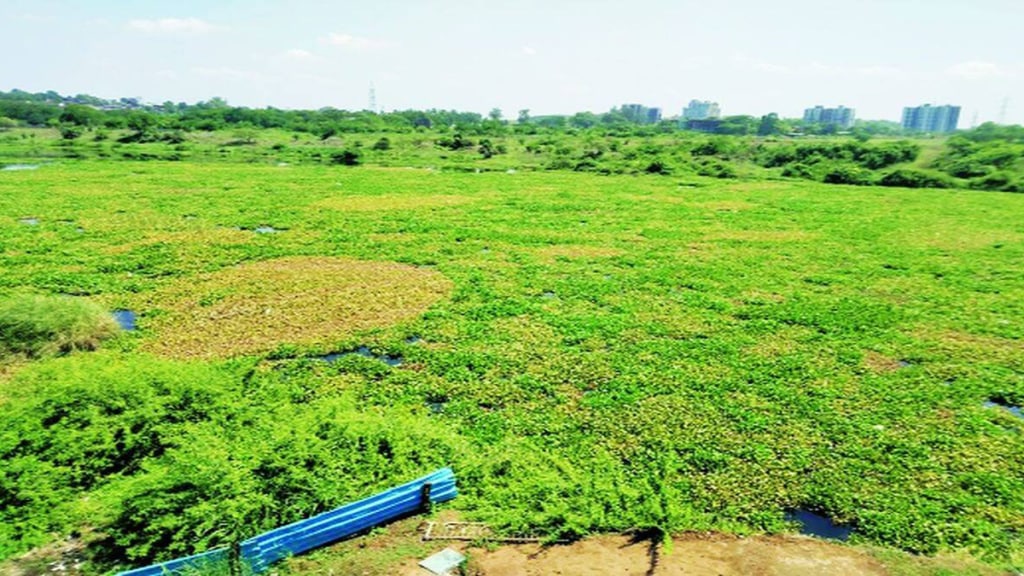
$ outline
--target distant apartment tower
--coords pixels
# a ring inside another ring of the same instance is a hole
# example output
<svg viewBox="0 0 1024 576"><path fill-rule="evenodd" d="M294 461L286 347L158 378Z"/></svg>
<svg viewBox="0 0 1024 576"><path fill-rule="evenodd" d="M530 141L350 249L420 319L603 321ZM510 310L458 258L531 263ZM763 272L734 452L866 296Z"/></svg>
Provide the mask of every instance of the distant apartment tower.
<svg viewBox="0 0 1024 576"><path fill-rule="evenodd" d="M848 129L853 126L855 118L855 109L840 106L833 108L827 108L819 105L812 108L805 109L803 120L806 123L829 125L833 125L840 128Z"/></svg>
<svg viewBox="0 0 1024 576"><path fill-rule="evenodd" d="M656 107L649 108L640 104L623 104L620 110L623 115L630 121L643 124L653 124L661 121L661 109Z"/></svg>
<svg viewBox="0 0 1024 576"><path fill-rule="evenodd" d="M720 108L718 102L691 100L688 105L683 110L682 115L685 120L696 120L715 119L720 117Z"/></svg>
<svg viewBox="0 0 1024 576"><path fill-rule="evenodd" d="M961 108L958 106L947 105L939 106L932 106L928 103L921 106L904 108L901 123L904 130L920 132L943 133L954 132L957 128Z"/></svg>

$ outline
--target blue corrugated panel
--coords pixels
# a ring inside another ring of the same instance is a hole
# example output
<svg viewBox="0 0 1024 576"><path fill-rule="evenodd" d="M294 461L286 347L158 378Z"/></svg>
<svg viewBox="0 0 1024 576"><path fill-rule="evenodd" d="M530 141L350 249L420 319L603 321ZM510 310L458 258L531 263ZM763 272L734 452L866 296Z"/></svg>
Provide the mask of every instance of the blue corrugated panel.
<svg viewBox="0 0 1024 576"><path fill-rule="evenodd" d="M430 484L430 502L444 502L457 496L454 474L450 468L443 468L431 474L364 499L298 522L278 528L245 541L240 544L241 560L255 573L263 572L273 563L283 558L299 554L418 510L422 507L423 485ZM228 561L228 549L218 549L209 552L121 573L117 576L172 576L190 568L199 569L208 564Z"/></svg>
<svg viewBox="0 0 1024 576"><path fill-rule="evenodd" d="M211 564L228 562L228 549L222 548L191 556L119 573L118 576L168 576L182 573L187 570L193 570L200 571Z"/></svg>
<svg viewBox="0 0 1024 576"><path fill-rule="evenodd" d="M430 501L441 502L454 498L457 494L453 472L447 467L433 473L400 486L322 514L271 531L243 542L240 549L242 559L256 573L264 571L273 563L285 557L296 555L367 529L379 524L416 511L422 506L421 496L424 484L431 484Z"/></svg>

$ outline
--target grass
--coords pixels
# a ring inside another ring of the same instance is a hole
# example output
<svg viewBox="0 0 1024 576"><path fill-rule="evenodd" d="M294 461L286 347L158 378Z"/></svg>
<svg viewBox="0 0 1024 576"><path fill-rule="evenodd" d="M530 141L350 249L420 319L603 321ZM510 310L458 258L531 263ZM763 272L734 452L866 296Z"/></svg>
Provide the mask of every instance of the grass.
<svg viewBox="0 0 1024 576"><path fill-rule="evenodd" d="M1024 421L982 405L994 395L1020 402L1024 392L1021 341L1024 336L1024 196L961 191L829 186L809 182L597 175L560 172L446 172L373 167L83 160L0 174L0 289L85 295L109 308L131 308L140 313L140 331L110 351L28 363L4 376L2 430L31 425L41 447L103 427L161 447L97 469L78 470L58 453L29 453L11 436L0 444L12 497L0 536L6 555L88 521L113 537L111 548L135 563L222 542L344 503L448 463L456 470L461 494L452 504L467 519L487 521L501 530L567 536L642 528L750 533L788 531L784 510L804 506L855 526L856 540L922 553L956 550L1005 568L1024 563ZM226 348L237 336L194 347L188 359L170 364L146 354L197 330L196 312L224 305L265 306L281 287L294 286L293 296L310 295L336 274L340 287L360 285L350 304L371 301L375 290L407 312L386 321L348 322L361 306L304 324L330 323L330 334L278 327L257 345ZM101 402L104 381L117 382L123 402L65 429L41 427L52 412ZM354 356L330 365L301 359L334 344L362 344L405 357L401 368ZM157 426L181 406L191 406L179 422ZM286 231L276 234L241 233L263 224ZM61 504L29 489L51 485ZM266 354L273 345L289 346L293 354ZM39 225L18 224L29 211Z"/></svg>
<svg viewBox="0 0 1024 576"><path fill-rule="evenodd" d="M109 338L119 331L117 324L109 312L99 305L81 298L35 294L15 294L0 300L0 355L23 355L36 358L79 350L95 350L103 340Z"/></svg>

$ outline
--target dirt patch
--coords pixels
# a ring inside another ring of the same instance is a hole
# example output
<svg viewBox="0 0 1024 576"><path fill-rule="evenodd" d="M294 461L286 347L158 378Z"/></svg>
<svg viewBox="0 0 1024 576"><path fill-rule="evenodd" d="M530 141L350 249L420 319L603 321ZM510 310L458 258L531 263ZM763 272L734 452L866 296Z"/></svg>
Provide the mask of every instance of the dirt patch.
<svg viewBox="0 0 1024 576"><path fill-rule="evenodd" d="M311 345L328 345L362 330L388 326L416 317L451 290L451 282L435 271L394 263L360 261L348 259L292 257L246 264L197 278L190 278L152 295L142 309L159 309L147 327L145 319L139 326L155 334L142 345L148 351L179 358L213 358L270 351L282 344Z"/></svg>
<svg viewBox="0 0 1024 576"><path fill-rule="evenodd" d="M587 539L567 546L538 547L534 545L501 547L493 550L470 549L470 573L482 576L527 576L556 574L565 576L646 575L680 576L685 575L766 575L813 576L833 574L853 576L882 575L888 573L881 564L865 553L846 547L803 537L759 537L743 539L721 535L708 536L693 535L676 538L668 550L647 540L636 540L623 536L605 536Z"/></svg>
<svg viewBox="0 0 1024 576"><path fill-rule="evenodd" d="M88 560L85 553L85 544L81 539L72 538L52 543L33 550L23 555L4 562L0 564L0 574L7 576L45 576L49 575L78 576L88 572Z"/></svg>
<svg viewBox="0 0 1024 576"><path fill-rule="evenodd" d="M917 556L893 549L844 545L798 535L759 536L746 538L720 534L686 534L675 537L668 548L653 544L652 540L621 535L596 536L568 545L512 545L474 546L467 542L438 540L422 541L426 518L416 517L398 521L374 530L370 534L340 542L316 552L286 561L288 574L300 575L353 574L363 576L431 576L428 571L418 566L419 561L447 547L460 551L469 558L464 574L468 576L529 576L550 575L573 576L704 576L844 576L970 574L981 576L998 576L1006 573L967 556ZM438 522L459 521L459 513L446 509L432 519Z"/></svg>
<svg viewBox="0 0 1024 576"><path fill-rule="evenodd" d="M326 208L334 210L353 212L408 210L423 208L447 207L469 203L473 201L471 197L455 195L382 195L378 196L360 196L334 197L319 201L313 204L314 207Z"/></svg>

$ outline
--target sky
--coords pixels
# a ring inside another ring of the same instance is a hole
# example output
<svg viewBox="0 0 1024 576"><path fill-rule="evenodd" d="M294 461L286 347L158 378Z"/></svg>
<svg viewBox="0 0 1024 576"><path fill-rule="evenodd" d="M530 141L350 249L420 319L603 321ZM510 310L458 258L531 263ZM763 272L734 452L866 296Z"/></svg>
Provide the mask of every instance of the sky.
<svg viewBox="0 0 1024 576"><path fill-rule="evenodd" d="M927 103L962 105L961 127L988 121L1024 124L1024 0L631 0L627 1L581 0L424 0L317 1L313 0L132 0L0 0L0 90L55 91L65 94L89 94L105 98L136 97L148 102L195 102L219 97L241 107L368 109L371 85L380 110L440 108L482 112L498 107L509 119L525 108L533 115L602 112L629 102L661 107L666 117L677 115L691 99L719 101L724 114L800 116L804 108L816 105L854 107L861 119L899 120L903 107Z"/></svg>

